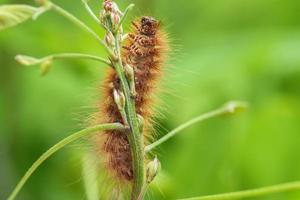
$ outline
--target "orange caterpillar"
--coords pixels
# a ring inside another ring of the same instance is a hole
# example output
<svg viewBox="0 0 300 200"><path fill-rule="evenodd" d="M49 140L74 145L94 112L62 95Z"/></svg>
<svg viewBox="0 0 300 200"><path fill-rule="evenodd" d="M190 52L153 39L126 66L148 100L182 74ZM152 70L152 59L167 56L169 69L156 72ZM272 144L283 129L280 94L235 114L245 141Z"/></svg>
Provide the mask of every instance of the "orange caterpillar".
<svg viewBox="0 0 300 200"><path fill-rule="evenodd" d="M147 143L148 136L146 134L151 126L150 123L152 115L152 95L157 81L161 75L162 69L168 48L167 45L167 36L161 29L159 22L153 18L144 16L132 23L132 31L129 35L122 50L122 60L124 64L128 64L134 69L135 77L135 89L136 91L135 102L137 114L141 115L145 119L144 131L145 143ZM100 134L96 137L101 137L100 142L97 147L105 157L106 166L111 174L122 182L124 181L131 182L134 177L132 166L132 161L130 147L127 137L127 133L124 131L107 131L103 134ZM104 100L101 104L101 111L99 114L100 121L109 122L119 122L123 123L123 121L116 104L114 101L113 92L116 89L121 91L120 81L114 69L109 69L109 71L103 86L103 92Z"/></svg>

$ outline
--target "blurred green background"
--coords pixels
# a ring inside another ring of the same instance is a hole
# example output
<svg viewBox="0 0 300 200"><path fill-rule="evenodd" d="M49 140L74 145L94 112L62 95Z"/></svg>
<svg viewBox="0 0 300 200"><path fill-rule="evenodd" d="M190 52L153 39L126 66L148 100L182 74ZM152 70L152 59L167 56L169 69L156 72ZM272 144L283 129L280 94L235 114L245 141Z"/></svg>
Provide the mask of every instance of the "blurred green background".
<svg viewBox="0 0 300 200"><path fill-rule="evenodd" d="M173 199L240 190L291 181L300 179L300 11L300 0L294 0L169 0L137 0L134 16L149 14L161 19L170 35L172 46L172 56L163 83L166 93L161 94L162 102L160 110L164 116L159 118L158 137L192 117L215 108L232 99L249 101L251 107L247 112L229 117L221 117L193 126L160 147L157 151L158 156L162 163L163 171L146 199ZM70 52L83 52L100 55L104 54L103 48L85 33L75 27L63 18L51 12L44 15L35 22L30 21L19 26L0 32L0 199L5 199L20 178L32 163L48 148L64 137L83 127L82 123L90 113L94 104L99 98L99 88L105 69L97 63L88 61L57 61L48 77L40 77L38 68L21 66L14 61L14 56L18 53L40 57L53 53ZM89 148L88 143L78 142L60 152L44 164L31 178L22 191L18 199L69 200L85 199L81 171L81 152ZM79 0L75 1L54 1L85 21L101 34L101 30L87 15ZM300 192L290 192L252 199L276 200L300 200ZM0 3L34 3L26 0L1 0ZM101 2L95 0L90 3L97 12ZM131 2L119 0L122 9Z"/></svg>

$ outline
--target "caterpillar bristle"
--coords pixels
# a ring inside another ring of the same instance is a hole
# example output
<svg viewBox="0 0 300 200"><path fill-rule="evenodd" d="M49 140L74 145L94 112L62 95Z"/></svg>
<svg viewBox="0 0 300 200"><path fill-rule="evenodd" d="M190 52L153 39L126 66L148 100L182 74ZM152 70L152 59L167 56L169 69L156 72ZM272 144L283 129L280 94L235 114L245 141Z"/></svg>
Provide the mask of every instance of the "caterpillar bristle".
<svg viewBox="0 0 300 200"><path fill-rule="evenodd" d="M161 23L152 17L144 16L132 23L131 31L128 36L122 49L122 61L133 68L135 76L135 87L136 93L135 100L136 112L143 117L145 121L143 134L145 139L145 144L148 144L149 138L151 138L152 126L153 108L154 100L153 95L154 91L157 87L156 84L158 80L162 75L163 66L165 61L168 50L168 41L167 36L161 28ZM105 157L106 167L112 176L116 178L120 182L132 182L134 178L130 146L127 138L127 134L130 134L129 131L121 131L107 131L96 136L101 139L97 139L97 149L100 154ZM117 122L124 123L122 117L114 100L113 93L115 89L121 90L120 81L114 69L110 68L108 70L106 78L103 84L103 98L100 111L98 114L98 122Z"/></svg>

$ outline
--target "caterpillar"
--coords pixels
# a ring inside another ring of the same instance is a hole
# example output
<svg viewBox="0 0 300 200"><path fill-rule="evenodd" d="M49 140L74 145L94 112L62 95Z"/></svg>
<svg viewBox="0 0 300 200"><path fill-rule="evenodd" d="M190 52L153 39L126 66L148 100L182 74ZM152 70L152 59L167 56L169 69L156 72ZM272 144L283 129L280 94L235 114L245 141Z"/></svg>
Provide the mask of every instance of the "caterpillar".
<svg viewBox="0 0 300 200"><path fill-rule="evenodd" d="M161 28L161 23L152 17L144 16L132 22L131 30L122 48L121 57L122 55L122 62L129 65L133 68L135 76L134 80L136 93L135 98L136 113L144 118L144 128L143 132L145 144L147 144L151 135L150 131L151 127L151 119L153 115L153 95L158 81L162 74L162 70L168 50L168 41L166 33ZM97 148L100 153L105 156L105 165L109 172L121 182L132 182L134 178L131 153L126 131L115 130L113 131L106 131L102 134L98 135L100 143L97 143ZM103 119L100 121L109 122L119 122L124 123L122 117L114 100L113 94L114 90L121 90L120 81L114 69L110 68L103 84L103 99L100 108L99 118Z"/></svg>

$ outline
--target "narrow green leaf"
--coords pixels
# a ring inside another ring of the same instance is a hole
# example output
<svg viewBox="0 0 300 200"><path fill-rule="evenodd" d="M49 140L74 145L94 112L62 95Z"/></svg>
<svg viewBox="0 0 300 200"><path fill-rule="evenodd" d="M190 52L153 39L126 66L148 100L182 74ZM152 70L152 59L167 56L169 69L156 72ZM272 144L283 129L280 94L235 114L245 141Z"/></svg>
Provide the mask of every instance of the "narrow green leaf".
<svg viewBox="0 0 300 200"><path fill-rule="evenodd" d="M23 55L17 55L15 58L17 62L23 65L27 66L36 65L40 65L40 70L41 76L43 76L47 75L51 68L53 61L53 60L52 56L50 56L40 59L29 56Z"/></svg>
<svg viewBox="0 0 300 200"><path fill-rule="evenodd" d="M15 4L17 5L4 5L0 6L0 31L6 28L14 26L23 22L29 19L39 10L38 8L26 5L19 5Z"/></svg>
<svg viewBox="0 0 300 200"><path fill-rule="evenodd" d="M82 160L82 173L83 179L86 195L87 200L99 200L99 194L97 176L98 178L97 163L97 159L93 154L89 153L85 153L85 155Z"/></svg>
<svg viewBox="0 0 300 200"><path fill-rule="evenodd" d="M24 55L17 55L15 58L17 62L23 65L28 66L39 64L41 61L41 59L39 59L32 57Z"/></svg>

